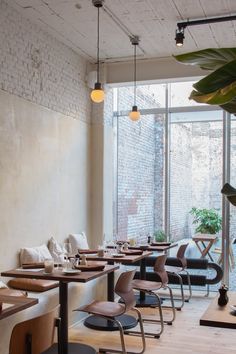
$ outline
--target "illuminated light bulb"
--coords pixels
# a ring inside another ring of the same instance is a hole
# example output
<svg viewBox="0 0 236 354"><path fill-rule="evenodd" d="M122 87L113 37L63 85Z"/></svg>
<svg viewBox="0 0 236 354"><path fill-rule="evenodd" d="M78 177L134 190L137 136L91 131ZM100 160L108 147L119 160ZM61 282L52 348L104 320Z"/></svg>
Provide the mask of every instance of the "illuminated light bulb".
<svg viewBox="0 0 236 354"><path fill-rule="evenodd" d="M92 101L96 103L100 103L104 101L105 95L105 94L101 86L101 83L95 83L94 91L93 89L90 96L92 100Z"/></svg>
<svg viewBox="0 0 236 354"><path fill-rule="evenodd" d="M133 121L138 121L140 118L140 113L137 108L137 106L133 106L132 109L132 110L129 114L129 118Z"/></svg>

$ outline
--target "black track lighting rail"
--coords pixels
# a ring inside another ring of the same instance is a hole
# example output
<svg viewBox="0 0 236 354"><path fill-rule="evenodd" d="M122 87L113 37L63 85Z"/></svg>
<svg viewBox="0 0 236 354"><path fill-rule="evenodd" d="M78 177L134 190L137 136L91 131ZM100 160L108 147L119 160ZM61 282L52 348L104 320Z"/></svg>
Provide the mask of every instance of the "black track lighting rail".
<svg viewBox="0 0 236 354"><path fill-rule="evenodd" d="M179 22L178 21L177 26L179 30L184 29L189 26L201 25L205 24L221 22L230 21L236 20L236 15L232 15L232 16L219 17L205 18L206 19L193 20L189 21L189 20L183 22Z"/></svg>

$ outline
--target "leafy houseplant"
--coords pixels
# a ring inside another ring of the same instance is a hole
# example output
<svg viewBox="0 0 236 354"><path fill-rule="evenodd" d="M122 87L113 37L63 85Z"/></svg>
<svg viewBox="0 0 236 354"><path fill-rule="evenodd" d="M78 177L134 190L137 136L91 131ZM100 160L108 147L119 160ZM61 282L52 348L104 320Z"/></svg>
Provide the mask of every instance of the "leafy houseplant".
<svg viewBox="0 0 236 354"><path fill-rule="evenodd" d="M204 103L212 105L218 105L228 112L236 115L236 48L211 48L209 49L201 50L196 52L192 52L174 56L176 60L182 63L192 65L198 65L201 69L213 71L204 78L200 80L193 85L194 89L189 98L199 103Z"/></svg>
<svg viewBox="0 0 236 354"><path fill-rule="evenodd" d="M221 230L222 226L222 219L215 209L202 209L194 207L193 207L190 212L191 216L192 214L194 218L193 220L193 224L197 224L196 230L194 231L201 233L215 234Z"/></svg>
<svg viewBox="0 0 236 354"><path fill-rule="evenodd" d="M159 230L158 230L154 232L154 240L157 242L165 242L167 239L167 237L165 233L163 232L165 231Z"/></svg>

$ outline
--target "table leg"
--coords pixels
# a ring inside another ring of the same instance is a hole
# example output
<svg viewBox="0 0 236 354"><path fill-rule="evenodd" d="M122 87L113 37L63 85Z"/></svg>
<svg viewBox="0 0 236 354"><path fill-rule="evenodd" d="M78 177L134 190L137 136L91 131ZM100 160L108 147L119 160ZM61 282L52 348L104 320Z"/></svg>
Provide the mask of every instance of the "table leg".
<svg viewBox="0 0 236 354"><path fill-rule="evenodd" d="M90 346L78 343L68 343L68 310L67 306L68 302L68 283L61 281L59 283L59 298L60 308L61 326L60 335L58 340L60 340L61 352L60 354L96 354L96 350ZM44 352L43 354L58 354L57 348L57 345L53 345L50 349Z"/></svg>
<svg viewBox="0 0 236 354"><path fill-rule="evenodd" d="M213 241L209 241L208 245L206 246L204 242L202 240L202 244L204 248L204 249L202 253L202 254L204 258L207 254L212 262L214 261L210 253L210 250L214 242L215 241L211 242Z"/></svg>
<svg viewBox="0 0 236 354"><path fill-rule="evenodd" d="M157 301L155 297L150 295L146 295L145 292L140 292L139 295L136 295L136 307L150 307L150 305L157 305ZM141 260L140 267L140 279L146 279L146 258L144 258Z"/></svg>

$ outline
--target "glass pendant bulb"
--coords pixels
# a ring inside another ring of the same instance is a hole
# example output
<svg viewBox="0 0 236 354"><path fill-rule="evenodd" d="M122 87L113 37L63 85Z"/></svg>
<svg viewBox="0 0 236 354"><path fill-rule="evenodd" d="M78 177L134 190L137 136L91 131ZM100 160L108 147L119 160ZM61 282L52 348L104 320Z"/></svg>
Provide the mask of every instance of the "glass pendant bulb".
<svg viewBox="0 0 236 354"><path fill-rule="evenodd" d="M100 103L104 101L105 95L105 94L101 86L101 83L97 83L99 82L95 83L95 86L91 93L90 98L91 96L92 101L96 103Z"/></svg>
<svg viewBox="0 0 236 354"><path fill-rule="evenodd" d="M140 112L138 110L137 106L133 106L132 109L132 111L130 111L129 116L129 118L133 121L138 121L140 118Z"/></svg>

